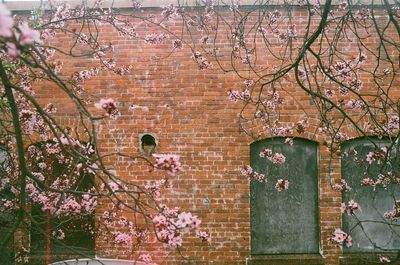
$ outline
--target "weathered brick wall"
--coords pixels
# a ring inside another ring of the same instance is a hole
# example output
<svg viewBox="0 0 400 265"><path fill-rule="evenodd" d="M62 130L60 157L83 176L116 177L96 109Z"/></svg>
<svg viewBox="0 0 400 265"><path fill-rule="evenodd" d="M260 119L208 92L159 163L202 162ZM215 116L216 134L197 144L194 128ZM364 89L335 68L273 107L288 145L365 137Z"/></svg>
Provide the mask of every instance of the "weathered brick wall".
<svg viewBox="0 0 400 265"><path fill-rule="evenodd" d="M158 153L173 153L179 155L184 166L184 172L170 178L173 189L165 192L164 201L170 205L190 210L202 219L202 225L212 236L211 246L204 245L198 239L185 237L182 254L191 260L185 260L178 254L169 254L166 248L157 243L147 249L154 254L155 261L165 261L170 264L245 264L250 252L249 182L238 173L237 169L249 163L249 145L253 140L239 131L238 114L241 109L241 104L235 104L227 99L227 89L242 89L242 82L232 73L223 73L216 68L208 70L199 70L195 62L190 59L191 53L187 47L170 55L171 39L160 45L147 45L141 39L127 40L108 27L104 27L100 29L104 37L113 43L115 51L113 57L118 64L130 64L134 67L131 73L122 77L103 72L85 84L86 89L101 98L112 98L118 103L121 115L118 119L99 122L98 126L100 147L103 152L124 152L133 155L139 154L139 135L143 133L154 133L159 140ZM303 137L320 141L319 174L319 196L321 240L320 249L326 265L338 265L341 249L327 243L327 239L335 228L341 226L341 217L340 210L341 194L331 189L331 181L340 179L340 162L338 158L331 159L319 136L315 134L315 126L311 126ZM304 116L302 108L308 112L312 124L317 125L317 114L308 96L296 86L287 83L292 98L287 97L288 108L282 111L282 118L291 121ZM149 171L145 166L122 158L105 161L115 169L120 177L142 183L151 179L157 179L162 173ZM64 102L66 97L43 84L43 96L48 100L56 103L59 112L73 125L74 113L71 103ZM118 248L100 238L97 242L97 256L104 257L130 258ZM92 60L64 59L64 75L88 68ZM136 28L140 37L148 34L152 29L144 24ZM306 23L304 10L298 10L298 28L302 28L301 23ZM59 45L67 47L70 39L60 36L54 41ZM372 88L368 75L362 75L364 86ZM110 206L104 203L97 212L101 213ZM266 54L263 58L269 68L269 58ZM150 8L144 12L160 12ZM228 48L228 44L220 43L222 48ZM175 29L180 29L178 22ZM394 95L399 96L399 91Z"/></svg>

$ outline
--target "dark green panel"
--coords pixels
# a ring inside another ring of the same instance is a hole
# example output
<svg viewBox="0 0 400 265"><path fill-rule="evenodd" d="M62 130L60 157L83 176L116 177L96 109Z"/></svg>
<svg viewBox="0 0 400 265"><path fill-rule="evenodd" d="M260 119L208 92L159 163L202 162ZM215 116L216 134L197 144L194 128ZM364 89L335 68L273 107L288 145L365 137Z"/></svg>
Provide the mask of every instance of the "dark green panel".
<svg viewBox="0 0 400 265"><path fill-rule="evenodd" d="M349 200L353 200L360 204L361 210L356 212L356 217L343 214L343 230L350 233L353 239L353 246L349 248L344 248L344 253L380 251L375 247L391 250L400 249L400 229L398 222L391 223L389 220L383 217L384 212L388 211L393 209L395 199L400 200L400 190L398 184L391 184L385 188L381 187L361 186L361 180L367 176L376 180L379 173L387 171L390 167L394 166L394 170L398 172L399 167L398 154L397 150L392 150L392 166L374 163L370 164L365 160L368 153L373 150L390 144L389 140L373 138L362 138L349 141L342 145L342 152L348 152L357 151L359 160L355 161L353 156L342 157L342 178L352 187L352 191L343 193L343 202L347 204ZM360 225L357 220L362 221Z"/></svg>
<svg viewBox="0 0 400 265"><path fill-rule="evenodd" d="M1 248L3 241L8 234L12 231L15 221L15 216L14 212L4 211L3 205L0 202L0 254L1 252L0 259L0 264L14 264L14 238L11 239L6 246L2 250ZM0 146L0 182L4 178L9 176L5 170L5 164L8 160L6 151L4 150L4 146ZM14 194L12 193L9 185L0 188L0 200L5 199L11 200L14 198Z"/></svg>
<svg viewBox="0 0 400 265"><path fill-rule="evenodd" d="M269 180L266 184L251 180L251 254L285 254L308 253L319 253L318 198L318 194L317 143L302 139L295 139L293 146L284 143L284 138L274 138L256 142L251 145L251 165L257 172L265 174ZM274 152L278 152L286 155L286 162L281 165L274 165L266 158L260 158L259 153L267 146ZM284 178L289 180L289 189L281 192L275 191L275 184L278 178Z"/></svg>

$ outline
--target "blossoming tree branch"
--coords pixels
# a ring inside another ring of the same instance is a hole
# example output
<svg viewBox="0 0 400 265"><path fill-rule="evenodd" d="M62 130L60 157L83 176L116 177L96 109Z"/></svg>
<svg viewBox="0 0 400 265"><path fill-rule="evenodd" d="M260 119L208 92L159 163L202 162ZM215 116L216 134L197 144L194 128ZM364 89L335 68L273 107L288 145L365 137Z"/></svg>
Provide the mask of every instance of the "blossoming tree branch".
<svg viewBox="0 0 400 265"><path fill-rule="evenodd" d="M13 253L12 239L18 234L14 256L2 255L0 263L5 264L10 262L29 263L30 253L29 228L39 224L32 214L35 208L44 214L45 227L40 233L44 235L46 249L45 264L52 263L51 242L62 242L68 232L51 226L51 220L57 219L64 224L92 216L100 203L111 205L106 211L98 214L95 223L88 223L86 229L94 237L106 238L118 247L124 249L129 258L151 264L153 259L148 253L141 251L142 247L155 239L173 249L182 247L184 234L191 233L210 243L210 235L201 229L199 217L185 210L163 204L160 198L162 190L169 187L168 180L183 171L178 156L171 154L157 154L146 156L122 153L100 153L97 136L98 125L120 117L118 107L112 98L102 98L85 90L85 82L97 76L102 70L121 76L129 72L133 66L118 65L112 58L112 48L109 43L102 43L99 26L110 26L125 38L138 38L130 18L138 18L140 23L153 23L148 17L140 18L140 4L133 1L131 16L127 17L112 9L101 8L101 0L89 6L84 1L81 6L71 8L64 4L54 5L50 2L26 16L13 16L4 4L0 4L0 112L0 147L1 151L0 184L0 214L8 230L0 240L0 253ZM142 160L149 169L167 173L162 179L147 182L144 186L119 177L118 173L104 163L104 159L121 157L135 161ZM66 126L57 110L57 104L44 104L35 92L45 83L53 91L59 91L71 102L77 118L75 127ZM77 71L70 75L65 74L62 58L92 58L90 68ZM164 34L150 33L140 38L149 45L163 41ZM56 38L65 35L72 41L70 47L57 46ZM171 49L179 48L180 43L177 39ZM132 218L126 218L122 212L129 213ZM84 253L74 253L84 257Z"/></svg>
<svg viewBox="0 0 400 265"><path fill-rule="evenodd" d="M72 9L62 5L49 11L35 10L29 18L14 18L4 5L0 5L1 79L1 147L5 154L1 169L2 213L10 213L13 227L1 243L2 249L7 248L14 233L28 225L30 218L29 205L36 204L47 214L70 218L92 214L98 201L107 198L116 207L101 214L99 224L92 233L104 233L117 244L131 245L133 257L150 263L152 257L137 250L153 236L173 248L181 246L183 233L191 231L205 241L210 241L209 235L200 229L200 220L194 215L182 209L171 208L158 201L162 188L168 186L168 177L147 184L143 187L119 178L118 174L103 164L103 159L112 156L143 160L151 168L166 171L170 177L181 171L180 159L175 155L158 154L151 158L120 153L100 154L97 138L96 124L119 118L118 104L111 98L100 98L85 90L85 83L103 71L122 76L133 69L128 65L120 65L111 58L112 45L99 42L97 26L107 24L127 38L138 38L150 46L169 42L173 51L190 48L191 58L201 71L222 71L240 78L242 83L234 85L226 94L233 104L243 104L238 123L240 130L255 140L270 137L282 137L287 145L292 146L298 136L319 140L329 154L330 160L328 172L335 169L334 160L341 159L353 168L362 170L362 179L351 186L344 178L338 179L332 175L330 186L333 191L348 194L358 187L386 192L391 199L391 207L377 210L382 213L378 222L393 230L400 213L396 187L400 184L399 155L399 96L398 89L400 17L399 3L386 0L362 4L344 0L338 3L313 1L258 1L253 5L240 6L240 1L227 1L218 5L215 1L206 0L198 7L171 5L162 8L159 16L140 17L140 4L134 1L129 14L102 7L100 2ZM79 119L77 128L69 128L58 118L55 105L42 106L35 95L37 82L47 82L67 95L77 112ZM351 198L336 205L344 215L357 221L346 231L339 227L332 227L329 241L339 246L352 247L353 242L351 234L358 229L364 230L369 221L357 218L370 206ZM246 166L240 170L244 177L276 187L276 192L284 193L291 188L290 176L269 176ZM93 66L65 77L60 59L64 56L94 58ZM283 166L288 159L283 153L276 152L272 146L266 146L258 155L278 168ZM370 142L368 150L342 149L347 140L362 136ZM73 38L71 49L64 50L53 44L58 33ZM158 29L144 36L138 35L135 29L141 22L154 25ZM136 223L117 216L121 209L130 209L141 221ZM87 175L94 180L88 189L82 189L79 183ZM377 252L393 250L378 244L368 237ZM46 233L53 238L63 239L63 230ZM24 245L16 258L24 260L29 252ZM182 28L169 28L167 23L172 20L181 22ZM125 228L118 231L108 230L117 223ZM379 262L390 262L390 256L380 255ZM65 168L60 174L54 174L54 166ZM301 118L290 112L294 110L303 114ZM375 139L384 139L386 144L380 144Z"/></svg>
<svg viewBox="0 0 400 265"><path fill-rule="evenodd" d="M374 222L384 226L397 241L399 236L396 222L400 216L398 186L400 182L399 129L400 104L398 88L400 20L400 7L398 1L334 1L260 1L240 6L241 1L227 1L219 6L213 1L204 1L203 12L192 16L182 11L181 16L190 32L192 41L188 41L193 49L193 58L201 69L217 69L228 74L234 74L242 80L242 85L232 84L233 88L227 92L232 104L243 104L239 117L239 129L255 140L271 137L283 137L286 145L293 145L297 136L316 140L323 144L330 157L328 172L335 172L335 160L341 159L342 167L348 165L355 176L360 170L361 178L350 186L343 177L339 179L332 174L330 184L332 190L343 193L343 198L360 186L371 194L387 193L381 197L390 198L391 205L376 209L381 215L375 220L365 220L359 219L363 209L373 209L372 200L362 201L349 200L338 204L343 215L355 220L346 232L341 227L331 227L330 243L350 248L353 243L351 234L355 231L363 231L375 252L396 251L389 246L379 242L369 236L365 229ZM255 171L251 166L246 166L239 171L249 179L275 186L276 192L283 192L291 187L290 176L271 176ZM265 159L278 168L288 159L284 154L274 151L272 146L266 146L259 154L260 158ZM357 136L367 140L367 150L345 149L344 144ZM390 257L381 255L376 258L381 262L390 262ZM379 144L380 139L386 144Z"/></svg>

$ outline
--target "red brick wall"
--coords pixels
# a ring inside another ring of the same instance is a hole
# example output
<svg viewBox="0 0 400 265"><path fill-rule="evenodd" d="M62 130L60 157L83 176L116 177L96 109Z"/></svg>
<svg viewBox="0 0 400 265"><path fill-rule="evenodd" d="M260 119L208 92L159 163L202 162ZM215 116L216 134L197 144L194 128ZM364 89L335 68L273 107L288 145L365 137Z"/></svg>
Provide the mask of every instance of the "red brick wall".
<svg viewBox="0 0 400 265"><path fill-rule="evenodd" d="M210 70L199 70L195 62L190 59L190 52L188 48L176 52L166 58L171 48L172 38L161 45L147 45L141 40L127 40L108 27L102 27L101 32L105 39L112 41L115 51L113 57L119 64L130 64L134 67L131 73L122 77L103 72L100 76L88 81L85 87L100 98L113 98L118 104L122 115L118 119L100 122L98 127L101 150L106 153L120 151L134 155L139 153L139 135L143 133L152 133L157 135L159 142L158 153L173 153L179 155L184 166L184 172L170 179L174 188L165 192L165 202L172 206L178 206L191 211L201 217L203 227L210 232L213 241L209 247L193 237L185 237L182 253L194 261L185 261L178 253L169 254L166 248L157 243L147 249L153 253L157 262L164 261L169 264L230 264L244 264L250 253L249 181L238 173L237 169L249 163L249 145L253 140L239 131L238 114L241 109L241 104L235 104L227 99L227 89L242 89L242 82L232 73L223 74L217 67ZM340 180L340 164L338 158L331 159L320 137L315 134L315 127L318 123L316 112L307 95L297 87L288 82L290 96L281 93L287 99L288 107L282 110L284 120L290 121L304 116L299 104L307 111L312 125L303 137L320 141L320 155L319 160L321 252L326 265L335 265L339 263L340 249L327 243L327 239L335 228L341 226L341 217L340 210L341 194L332 190L330 183L332 179ZM142 165L121 158L106 161L115 168L119 176L130 180L137 179L139 184L160 177L162 173L149 171ZM73 124L73 110L62 95L43 84L42 89L48 99L55 102L60 113ZM97 256L107 257L130 258L120 250L99 238L97 242ZM78 59L63 59L65 75L87 68L91 61ZM151 29L144 24L137 28L139 36L145 36ZM296 10L298 17L298 29L306 21L304 12ZM59 45L66 47L70 40L61 36L55 42ZM363 75L364 87L370 88L368 76ZM267 55L263 55L262 59L268 64L273 62ZM97 213L102 213L108 206L104 203ZM223 52L229 45L220 43ZM328 172L329 164L334 171ZM164 59L154 60L155 56ZM148 10L144 12L159 12L152 10ZM175 29L180 29L178 23ZM395 95L399 95L398 89Z"/></svg>

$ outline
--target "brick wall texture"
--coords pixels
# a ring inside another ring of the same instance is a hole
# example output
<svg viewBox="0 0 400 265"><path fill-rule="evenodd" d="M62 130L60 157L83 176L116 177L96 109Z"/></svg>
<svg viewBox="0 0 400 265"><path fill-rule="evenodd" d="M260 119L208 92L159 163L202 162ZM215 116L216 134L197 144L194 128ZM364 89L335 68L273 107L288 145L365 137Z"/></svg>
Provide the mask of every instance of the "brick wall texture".
<svg viewBox="0 0 400 265"><path fill-rule="evenodd" d="M157 242L143 249L153 254L154 261L164 264L246 264L246 258L250 256L250 228L249 181L238 173L239 168L249 163L249 146L254 140L239 130L238 117L242 105L231 102L227 96L228 89L241 90L244 83L233 73L220 71L214 61L214 68L207 70L199 70L197 64L190 58L191 52L188 46L171 54L172 38L159 45L148 45L141 39L128 40L109 27L101 26L101 40L111 42L114 47L113 59L120 65L133 65L131 73L121 77L101 70L100 75L86 82L85 89L99 98L113 98L118 104L121 115L115 120L105 120L97 123L98 135L101 151L105 153L122 152L134 155L139 155L139 136L144 133L156 134L159 142L157 153L173 153L179 155L185 171L169 179L174 188L164 191L163 202L189 210L201 218L203 228L210 232L213 242L209 245L202 244L194 235L185 237L181 253L171 252ZM286 106L281 112L282 120L289 122L304 117L304 110L308 113L312 126L301 136L319 142L319 198L320 248L324 264L337 265L342 252L340 248L328 243L328 239L334 228L342 226L340 210L341 193L332 190L330 183L340 179L340 162L338 158L331 159L321 137L315 133L318 117L315 108L308 95L293 83L286 83L287 92L282 92ZM144 183L148 180L155 180L162 176L163 172L149 172L145 165L123 158L105 160L108 165L113 167L121 178ZM77 126L75 109L62 92L53 89L51 85L43 83L39 94L44 102L51 101L56 105L60 119L68 125ZM130 258L126 252L99 237L96 243L96 256L112 258ZM64 64L63 74L67 75L92 67L94 60L60 57ZM152 32L162 32L156 27L143 23L136 28L140 37ZM306 24L306 13L301 9L295 12L298 30L304 30L301 23ZM67 48L73 41L66 36L57 36L53 44ZM270 68L275 62L268 53L260 53L258 60ZM374 85L367 73L362 73L363 89L373 89ZM227 51L230 45L222 39L218 44L222 53ZM171 29L177 31L181 29L181 22L168 22ZM96 213L101 213L111 205L104 201ZM344 40L339 44L344 51L352 45ZM393 97L399 97L400 91L397 86L393 86ZM159 9L144 9L150 14L159 14ZM285 264L298 264L292 259ZM317 26L317 17L311 26ZM261 133L260 138L269 137ZM374 44L373 37L368 43ZM256 133L258 128L252 127Z"/></svg>

